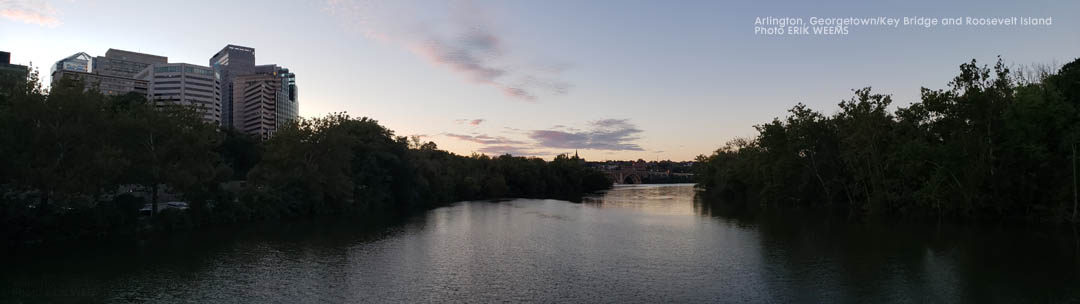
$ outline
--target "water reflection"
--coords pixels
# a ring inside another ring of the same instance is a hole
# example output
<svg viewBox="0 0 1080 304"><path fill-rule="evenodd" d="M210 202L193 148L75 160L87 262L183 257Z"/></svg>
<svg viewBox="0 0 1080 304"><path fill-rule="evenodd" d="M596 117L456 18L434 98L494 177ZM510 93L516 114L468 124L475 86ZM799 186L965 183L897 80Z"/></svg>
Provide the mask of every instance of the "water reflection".
<svg viewBox="0 0 1080 304"><path fill-rule="evenodd" d="M583 203L597 207L638 209L649 214L684 215L700 214L699 206L695 204L695 191L692 184L675 184L649 185L617 185L612 189L599 195L583 197Z"/></svg>
<svg viewBox="0 0 1080 304"><path fill-rule="evenodd" d="M1075 230L1004 225L954 225L935 223L860 222L803 212L750 214L744 209L706 200L700 197L695 201L703 215L754 226L759 235L765 260L762 271L773 277L786 279L768 281L770 290L800 302L876 302L883 299L904 302L1073 302L1080 299L1080 248Z"/></svg>

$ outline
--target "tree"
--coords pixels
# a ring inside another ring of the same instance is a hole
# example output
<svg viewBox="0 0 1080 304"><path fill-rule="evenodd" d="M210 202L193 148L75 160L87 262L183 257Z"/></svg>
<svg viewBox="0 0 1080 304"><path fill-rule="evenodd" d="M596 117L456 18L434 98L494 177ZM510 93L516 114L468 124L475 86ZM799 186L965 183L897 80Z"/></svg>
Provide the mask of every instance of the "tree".
<svg viewBox="0 0 1080 304"><path fill-rule="evenodd" d="M371 119L338 114L293 122L283 127L266 143L231 130L217 130L190 107L152 103L139 93L108 97L89 89L75 79L60 79L51 92L42 91L33 73L30 84L14 86L0 78L0 88L21 88L0 93L0 228L0 237L19 245L24 240L50 240L111 235L135 236L141 229L164 230L191 228L204 222L228 222L332 214L356 214L385 211L409 212L462 200L511 196L571 199L587 191L611 187L602 173L585 169L580 160L562 156L553 161L504 155L496 158L480 155L466 157L440 150L435 143L400 137ZM153 217L152 225L139 225L137 210L144 200L119 191L121 185L140 185L149 191ZM191 210L159 213L159 193L170 191L191 202ZM249 187L223 189L220 184L229 179L247 178Z"/></svg>
<svg viewBox="0 0 1080 304"><path fill-rule="evenodd" d="M148 102L133 106L118 117L119 129L116 134L123 134L121 141L126 159L131 162L131 166L124 176L126 182L140 184L151 192L152 213L158 214L159 193L162 186L185 193L194 193L207 190L207 183L216 179L221 163L220 156L214 151L219 139L215 126L205 123L196 111L188 107L169 105L155 106Z"/></svg>
<svg viewBox="0 0 1080 304"><path fill-rule="evenodd" d="M105 97L96 92L84 92L81 82L71 79L61 79L49 95L21 94L11 100L12 119L7 121L12 140L10 147L10 171L25 185L36 191L39 199L38 208L40 212L51 212L53 198L60 198L65 202L90 206L103 188L113 184L119 164L115 163L117 151L115 146L110 145L108 137L111 133L103 109L105 105Z"/></svg>
<svg viewBox="0 0 1080 304"><path fill-rule="evenodd" d="M232 170L231 179L236 180L246 180L248 174L261 160L263 152L261 143L259 139L253 136L243 133L231 128L221 129L221 143L217 150L225 164Z"/></svg>
<svg viewBox="0 0 1080 304"><path fill-rule="evenodd" d="M780 206L815 207L822 198L830 203L836 198L847 198L850 216L875 215L949 217L969 219L1011 219L1033 221L1073 221L1079 206L1076 146L1080 137L1080 60L1065 65L1056 73L1045 73L1035 78L1017 76L999 60L992 67L970 62L961 64L959 74L942 90L922 89L919 101L890 112L891 96L871 93L869 88L854 91L854 97L839 104L839 113L826 117L798 103L786 118L755 126L759 134L755 138L732 142L708 156L699 156L696 168L698 185L716 197L750 206Z"/></svg>

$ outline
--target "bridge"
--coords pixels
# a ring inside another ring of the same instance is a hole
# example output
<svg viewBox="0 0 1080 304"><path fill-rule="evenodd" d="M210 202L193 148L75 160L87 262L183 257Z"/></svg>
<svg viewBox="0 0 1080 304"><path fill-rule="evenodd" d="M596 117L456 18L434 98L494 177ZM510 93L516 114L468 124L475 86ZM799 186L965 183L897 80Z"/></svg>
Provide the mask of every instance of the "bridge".
<svg viewBox="0 0 1080 304"><path fill-rule="evenodd" d="M675 173L668 171L657 171L641 169L630 167L622 168L597 168L606 174L608 178L616 184L642 184L644 180L653 183L669 183L692 182L694 173Z"/></svg>
<svg viewBox="0 0 1080 304"><path fill-rule="evenodd" d="M639 170L631 168L621 169L603 170L606 175L616 184L641 184L643 177L648 176L650 172L643 170Z"/></svg>

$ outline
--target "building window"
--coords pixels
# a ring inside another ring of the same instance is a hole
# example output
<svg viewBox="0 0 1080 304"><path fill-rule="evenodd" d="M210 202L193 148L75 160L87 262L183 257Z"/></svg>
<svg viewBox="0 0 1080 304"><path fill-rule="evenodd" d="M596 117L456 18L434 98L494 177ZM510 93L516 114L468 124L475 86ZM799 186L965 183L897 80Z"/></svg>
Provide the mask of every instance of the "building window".
<svg viewBox="0 0 1080 304"><path fill-rule="evenodd" d="M155 73L177 73L181 72L181 67L177 66L161 66L159 67L155 67L154 70Z"/></svg>

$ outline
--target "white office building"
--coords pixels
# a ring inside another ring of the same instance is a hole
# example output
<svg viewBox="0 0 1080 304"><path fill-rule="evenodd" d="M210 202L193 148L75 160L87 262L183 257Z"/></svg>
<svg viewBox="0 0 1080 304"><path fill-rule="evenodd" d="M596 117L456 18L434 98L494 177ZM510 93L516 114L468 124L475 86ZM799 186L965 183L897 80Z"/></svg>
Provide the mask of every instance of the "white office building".
<svg viewBox="0 0 1080 304"><path fill-rule="evenodd" d="M153 64L137 74L135 78L149 81L149 92L150 100L161 106L168 104L188 106L194 107L202 116L204 120L216 126L221 126L222 113L220 87L220 78L214 70L208 67L183 63L168 63L164 64Z"/></svg>

